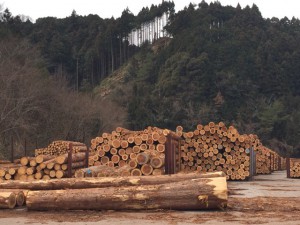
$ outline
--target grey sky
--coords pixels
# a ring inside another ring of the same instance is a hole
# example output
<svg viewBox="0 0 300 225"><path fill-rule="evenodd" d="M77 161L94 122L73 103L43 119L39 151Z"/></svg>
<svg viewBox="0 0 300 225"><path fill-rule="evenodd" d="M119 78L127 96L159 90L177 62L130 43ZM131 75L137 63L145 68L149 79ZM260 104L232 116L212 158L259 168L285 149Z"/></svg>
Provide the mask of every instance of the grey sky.
<svg viewBox="0 0 300 225"><path fill-rule="evenodd" d="M41 17L54 16L54 17L63 18L71 15L73 8L79 15L98 14L101 18L119 17L124 9L128 7L132 13L137 14L142 8L142 7L160 4L162 0L107 0L52 0L0 0L0 4L5 8L9 8L13 15L17 15L22 14L30 17L34 20ZM283 1L275 0L219 0L222 5L231 5L235 7L239 2L243 9L246 5L252 6L253 2L258 6L264 18L276 16L274 17L282 18L286 15L290 20L293 16L300 19L300 0L287 0ZM191 2L198 4L202 0L174 0L176 11L181 10ZM211 0L206 0L209 4Z"/></svg>

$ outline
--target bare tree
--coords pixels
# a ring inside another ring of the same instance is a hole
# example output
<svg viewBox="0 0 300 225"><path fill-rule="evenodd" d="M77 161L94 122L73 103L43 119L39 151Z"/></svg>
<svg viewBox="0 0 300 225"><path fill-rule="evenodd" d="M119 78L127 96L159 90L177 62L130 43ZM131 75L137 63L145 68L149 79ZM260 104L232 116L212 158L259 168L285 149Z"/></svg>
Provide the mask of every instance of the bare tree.
<svg viewBox="0 0 300 225"><path fill-rule="evenodd" d="M0 153L4 151L9 143L10 137L13 136L17 145L23 145L25 137L30 142L35 142L37 138L46 145L50 140L61 139L75 140L84 141L88 143L90 139L101 133L101 129L103 129L101 115L100 111L102 106L90 95L83 93L79 93L69 88L64 76L56 76L50 77L44 68L39 52L31 46L25 41L10 37L9 39L1 40L0 45L0 145Z"/></svg>

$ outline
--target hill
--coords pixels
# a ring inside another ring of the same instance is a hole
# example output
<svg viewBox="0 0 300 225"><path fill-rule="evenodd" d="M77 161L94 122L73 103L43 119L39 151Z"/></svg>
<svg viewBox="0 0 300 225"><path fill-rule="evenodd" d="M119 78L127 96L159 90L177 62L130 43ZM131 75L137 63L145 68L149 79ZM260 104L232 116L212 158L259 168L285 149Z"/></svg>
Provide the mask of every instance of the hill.
<svg viewBox="0 0 300 225"><path fill-rule="evenodd" d="M6 10L2 17L0 33L1 37L7 35L8 31L30 41L32 45L37 47L45 61L45 68L52 77L66 77L70 87L77 92L88 93L92 91L102 109L97 111L102 115L102 130L109 130L119 125L134 129L141 129L149 125L173 129L180 124L187 130L193 130L198 123L207 123L211 121L223 121L228 125L235 125L241 133L257 133L266 145L286 155L299 155L300 151L300 90L300 61L300 22L297 18L267 19L263 18L257 6L237 7L223 6L218 2L208 4L203 1L197 5L191 5L175 14L173 3L165 2L160 5L142 9L136 17L127 8L120 18L103 19L96 15L80 16L74 11L71 16L64 19L48 18L38 19L35 24L10 15ZM128 38L129 31L160 16L165 12L170 12L170 22L165 28L171 38L158 39L153 43L146 42L140 47L129 45Z"/></svg>
<svg viewBox="0 0 300 225"><path fill-rule="evenodd" d="M122 74L127 74L125 86L130 85L133 91L120 91L124 88L116 82L112 83L119 90L113 93L118 102L127 102L127 125L132 129L142 129L148 125L170 128L175 129L176 125L181 124L188 130L193 130L199 122L205 124L211 121L224 121L228 124L235 125L242 133L256 133L268 145L282 153L297 153L299 149L300 121L299 74L300 70L298 62L300 49L297 44L300 39L300 24L298 19L264 19L255 5L242 9L238 7L223 7L219 3L209 4L202 2L197 9L192 6L178 13L172 18L172 22L166 29L174 37L159 51L154 51L156 44L143 46L141 50L131 58L127 66L122 69Z"/></svg>

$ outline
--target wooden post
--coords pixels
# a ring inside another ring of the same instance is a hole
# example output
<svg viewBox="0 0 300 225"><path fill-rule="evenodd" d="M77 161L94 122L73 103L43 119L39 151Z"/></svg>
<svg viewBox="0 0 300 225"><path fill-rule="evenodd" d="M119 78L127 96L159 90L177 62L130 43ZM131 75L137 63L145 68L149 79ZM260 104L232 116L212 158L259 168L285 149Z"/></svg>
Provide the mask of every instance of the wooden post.
<svg viewBox="0 0 300 225"><path fill-rule="evenodd" d="M86 168L90 167L89 166L89 149L87 146L87 149L85 153L86 153L85 167Z"/></svg>
<svg viewBox="0 0 300 225"><path fill-rule="evenodd" d="M13 144L14 144L13 140L13 136L11 136L11 162L15 161L14 160L14 148Z"/></svg>
<svg viewBox="0 0 300 225"><path fill-rule="evenodd" d="M73 145L71 142L69 145L68 160L68 177L71 178L72 176L72 157L73 149Z"/></svg>
<svg viewBox="0 0 300 225"><path fill-rule="evenodd" d="M24 155L27 156L27 142L25 137L24 144Z"/></svg>
<svg viewBox="0 0 300 225"><path fill-rule="evenodd" d="M250 173L249 180L253 180L253 176L257 173L255 172L256 170L256 154L253 148L252 147L249 149L250 153ZM247 149L246 150L247 152Z"/></svg>
<svg viewBox="0 0 300 225"><path fill-rule="evenodd" d="M167 137L166 147L165 156L165 173L168 174L174 174L178 172L180 172L176 169L176 165L181 163L180 162L179 150L180 148L180 137L170 133ZM176 154L176 144L177 145L178 151ZM176 155L177 153L178 155L178 159L176 159ZM180 165L178 165L178 166L180 170Z"/></svg>
<svg viewBox="0 0 300 225"><path fill-rule="evenodd" d="M287 178L291 178L290 173L290 158L288 158L290 157L286 158L286 164L287 174Z"/></svg>

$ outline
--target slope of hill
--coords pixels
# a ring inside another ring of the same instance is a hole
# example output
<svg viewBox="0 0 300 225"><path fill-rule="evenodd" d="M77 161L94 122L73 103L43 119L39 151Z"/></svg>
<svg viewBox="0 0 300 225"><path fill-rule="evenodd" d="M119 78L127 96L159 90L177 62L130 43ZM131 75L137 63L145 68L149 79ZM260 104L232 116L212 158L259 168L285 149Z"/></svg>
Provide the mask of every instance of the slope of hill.
<svg viewBox="0 0 300 225"><path fill-rule="evenodd" d="M132 86L132 92L126 91L118 96L118 101L127 102L127 125L132 129L141 129L148 125L164 127L174 129L176 125L181 124L188 130L193 130L197 123L206 123L210 121L224 121L228 124L234 124L241 132L250 133L257 133L266 144L282 152L289 153L299 151L300 123L299 106L300 108L299 86L300 71L299 64L300 48L297 44L300 40L300 22L296 19L264 19L255 5L244 9L222 6L218 3L208 5L202 2L196 10L191 6L175 15L171 23L167 28L174 38L163 48L159 51L153 51L153 46L145 45L139 52L130 59L127 69L127 80Z"/></svg>

